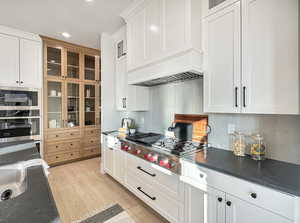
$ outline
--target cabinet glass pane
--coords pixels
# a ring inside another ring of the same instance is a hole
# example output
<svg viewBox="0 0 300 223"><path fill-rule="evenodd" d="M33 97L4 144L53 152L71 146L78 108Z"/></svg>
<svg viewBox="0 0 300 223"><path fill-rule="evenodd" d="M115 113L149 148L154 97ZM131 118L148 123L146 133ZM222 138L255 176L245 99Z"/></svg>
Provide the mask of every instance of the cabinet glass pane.
<svg viewBox="0 0 300 223"><path fill-rule="evenodd" d="M61 76L61 49L57 48L49 47L47 47L47 74L51 76Z"/></svg>
<svg viewBox="0 0 300 223"><path fill-rule="evenodd" d="M79 53L71 52L68 51L67 54L67 77L72 78L79 79Z"/></svg>
<svg viewBox="0 0 300 223"><path fill-rule="evenodd" d="M67 86L67 107L68 113L67 115L68 119L68 123L67 123L69 128L79 126L79 115L80 103L79 84L72 83L68 83Z"/></svg>
<svg viewBox="0 0 300 223"><path fill-rule="evenodd" d="M220 4L226 1L227 0L209 0L209 9L213 9L211 8L215 7Z"/></svg>
<svg viewBox="0 0 300 223"><path fill-rule="evenodd" d="M49 81L48 84L48 128L59 128L63 127L62 124L62 86L60 82L55 82Z"/></svg>
<svg viewBox="0 0 300 223"><path fill-rule="evenodd" d="M85 85L84 88L85 103L84 107L85 117L85 125L95 125L95 104L96 100L95 95L95 86L93 85Z"/></svg>
<svg viewBox="0 0 300 223"><path fill-rule="evenodd" d="M85 72L85 80L95 80L95 57L93 56L85 55L84 59L85 61L84 74Z"/></svg>

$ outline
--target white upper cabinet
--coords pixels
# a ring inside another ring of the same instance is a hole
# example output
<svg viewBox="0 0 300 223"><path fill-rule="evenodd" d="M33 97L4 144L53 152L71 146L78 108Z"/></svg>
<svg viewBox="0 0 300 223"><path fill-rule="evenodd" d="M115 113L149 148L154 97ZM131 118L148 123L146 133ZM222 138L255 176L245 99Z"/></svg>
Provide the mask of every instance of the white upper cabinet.
<svg viewBox="0 0 300 223"><path fill-rule="evenodd" d="M128 56L123 56L118 58L119 53L118 52L118 46L121 41L125 45L123 46L126 50L126 29L127 28L123 27L113 35L113 37L116 43L116 65L115 69L116 73L116 109L120 111L145 111L149 110L149 103L150 97L149 88L145 87L135 86L128 84L127 61ZM123 53L126 54L126 52Z"/></svg>
<svg viewBox="0 0 300 223"><path fill-rule="evenodd" d="M278 114L299 114L299 87L298 26L298 0L277 1L267 0L247 0L239 1L228 6L227 4L232 1L227 0L214 7L213 13L205 5L209 1L203 1L203 8L206 8L208 16L203 19L204 29L204 77L205 81L204 88L204 112L233 113Z"/></svg>
<svg viewBox="0 0 300 223"><path fill-rule="evenodd" d="M41 76L42 70L42 47L41 43L34 41L23 39L21 39L20 42L20 85L24 87L35 88L41 88L42 84L42 74Z"/></svg>
<svg viewBox="0 0 300 223"><path fill-rule="evenodd" d="M15 37L2 34L0 34L0 78L0 84L1 86L12 87L18 87L19 85L19 39Z"/></svg>
<svg viewBox="0 0 300 223"><path fill-rule="evenodd" d="M299 114L299 81L298 32L298 0L286 0L282 1L266 0L244 0L242 12L243 17L242 36L242 50L243 54L242 59L242 85L244 92L244 100L242 111L246 113L292 114Z"/></svg>
<svg viewBox="0 0 300 223"><path fill-rule="evenodd" d="M1 86L10 87L19 87L38 88L42 88L42 42L39 36L34 34L22 32L17 30L2 26L0 26L0 78L1 76L0 84Z"/></svg>
<svg viewBox="0 0 300 223"><path fill-rule="evenodd" d="M142 0L135 1L120 15L125 19L127 28L128 52L128 83L134 84L148 80L167 76L184 72L191 72L202 73L202 67L201 29L201 1L197 0Z"/></svg>
<svg viewBox="0 0 300 223"><path fill-rule="evenodd" d="M225 112L230 113L239 112L239 99L238 95L240 83L240 2L238 2L233 5L210 16L204 19L203 25L204 27L204 88L205 95L204 102L204 108L205 112Z"/></svg>

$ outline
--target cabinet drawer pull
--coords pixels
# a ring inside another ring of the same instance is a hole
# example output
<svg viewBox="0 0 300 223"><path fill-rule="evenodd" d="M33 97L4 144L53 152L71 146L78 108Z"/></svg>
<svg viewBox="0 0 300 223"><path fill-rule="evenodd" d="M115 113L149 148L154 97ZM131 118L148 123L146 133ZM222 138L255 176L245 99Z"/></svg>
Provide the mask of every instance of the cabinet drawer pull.
<svg viewBox="0 0 300 223"><path fill-rule="evenodd" d="M75 134L71 133L69 134L72 136Z"/></svg>
<svg viewBox="0 0 300 223"><path fill-rule="evenodd" d="M60 156L56 156L56 159L60 158L58 157Z"/></svg>
<svg viewBox="0 0 300 223"><path fill-rule="evenodd" d="M243 90L243 107L246 107L246 88L244 85Z"/></svg>
<svg viewBox="0 0 300 223"><path fill-rule="evenodd" d="M59 148L59 146L56 146L56 148Z"/></svg>
<svg viewBox="0 0 300 223"><path fill-rule="evenodd" d="M93 132L95 131L91 131L91 134L95 133Z"/></svg>
<svg viewBox="0 0 300 223"><path fill-rule="evenodd" d="M238 107L238 87L235 87L235 107Z"/></svg>
<svg viewBox="0 0 300 223"><path fill-rule="evenodd" d="M72 142L70 145L71 146L73 146Z"/></svg>
<svg viewBox="0 0 300 223"><path fill-rule="evenodd" d="M254 199L256 199L257 198L257 194L255 193L251 193L251 197Z"/></svg>
<svg viewBox="0 0 300 223"><path fill-rule="evenodd" d="M137 187L137 189L145 195L152 200L156 200L156 197L152 197L145 192L143 191L141 187Z"/></svg>
<svg viewBox="0 0 300 223"><path fill-rule="evenodd" d="M56 138L60 136L58 135L55 136Z"/></svg>
<svg viewBox="0 0 300 223"><path fill-rule="evenodd" d="M204 176L204 174L200 174L200 178L203 178Z"/></svg>
<svg viewBox="0 0 300 223"><path fill-rule="evenodd" d="M219 202L222 202L223 200L220 196L218 199Z"/></svg>
<svg viewBox="0 0 300 223"><path fill-rule="evenodd" d="M70 155L73 156L72 152Z"/></svg>
<svg viewBox="0 0 300 223"><path fill-rule="evenodd" d="M231 204L231 201L227 201L226 204L227 206L231 206L232 202Z"/></svg>
<svg viewBox="0 0 300 223"><path fill-rule="evenodd" d="M150 173L143 169L139 166L136 168L143 172L153 177L157 176L155 175L157 174L154 174Z"/></svg>

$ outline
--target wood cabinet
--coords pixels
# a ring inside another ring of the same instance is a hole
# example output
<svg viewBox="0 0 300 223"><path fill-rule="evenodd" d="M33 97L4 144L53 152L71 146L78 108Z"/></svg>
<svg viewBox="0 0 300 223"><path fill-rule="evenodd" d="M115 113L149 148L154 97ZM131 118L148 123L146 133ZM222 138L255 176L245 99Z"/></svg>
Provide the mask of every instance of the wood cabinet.
<svg viewBox="0 0 300 223"><path fill-rule="evenodd" d="M121 15L125 20L127 31L127 68L129 77L128 82L133 84L178 73L191 71L201 73L202 69L201 25L201 1L189 0L145 0L133 2Z"/></svg>
<svg viewBox="0 0 300 223"><path fill-rule="evenodd" d="M298 1L291 0L274 2L270 0L245 0L242 5L239 1L228 6L226 5L230 0L221 3L222 7L216 6L214 12L203 19L204 29L204 77L205 81L204 86L204 112L238 113L275 114L299 114L299 93L300 87L299 83L298 46Z"/></svg>
<svg viewBox="0 0 300 223"><path fill-rule="evenodd" d="M38 88L42 88L42 43L38 36L33 36L36 38L30 39L26 39L21 36L25 34L23 34L18 32L14 30L12 31L8 30L8 35L0 33L0 46L1 50L0 55L0 70L1 76L0 85L7 87L15 87ZM0 27L0 30L4 28ZM2 32L5 33L7 30Z"/></svg>
<svg viewBox="0 0 300 223"><path fill-rule="evenodd" d="M100 86L99 51L86 48L47 38L44 38L44 64L45 68L44 79L44 110L45 146L46 160L51 164L58 164L65 161L94 156L100 154ZM73 152L77 154L70 155L67 147L59 151L55 150L56 146L48 146L54 140L59 145L65 142L74 139L79 139L78 146ZM64 151L66 155L61 155L56 159L53 155L62 154Z"/></svg>

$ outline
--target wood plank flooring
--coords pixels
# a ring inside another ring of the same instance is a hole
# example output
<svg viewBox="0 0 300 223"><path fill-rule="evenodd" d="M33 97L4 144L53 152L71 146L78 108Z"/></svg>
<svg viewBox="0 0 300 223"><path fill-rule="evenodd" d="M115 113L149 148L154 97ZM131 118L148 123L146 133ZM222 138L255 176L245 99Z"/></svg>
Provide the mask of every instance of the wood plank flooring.
<svg viewBox="0 0 300 223"><path fill-rule="evenodd" d="M96 158L87 160L50 168L49 182L61 219L65 223L70 223L83 218L84 216L88 216L97 213L111 205L116 203L120 204L137 223L169 223L160 216L126 189L109 176L100 174L100 158Z"/></svg>

